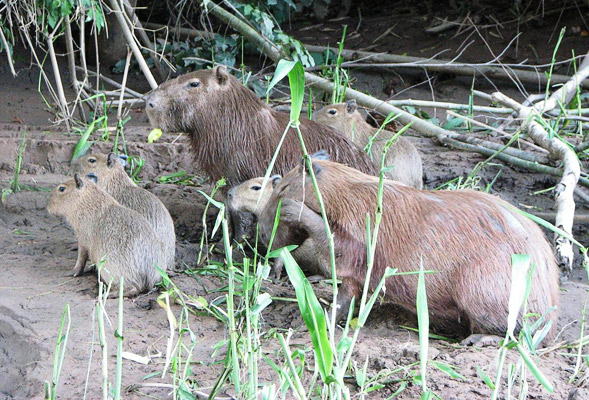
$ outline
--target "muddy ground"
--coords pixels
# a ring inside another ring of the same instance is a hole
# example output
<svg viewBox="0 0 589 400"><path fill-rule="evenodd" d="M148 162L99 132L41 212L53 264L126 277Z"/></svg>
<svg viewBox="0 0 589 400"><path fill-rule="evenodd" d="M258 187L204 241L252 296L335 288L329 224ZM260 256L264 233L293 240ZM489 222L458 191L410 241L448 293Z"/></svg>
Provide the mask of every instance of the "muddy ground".
<svg viewBox="0 0 589 400"><path fill-rule="evenodd" d="M36 72L24 70L13 80L2 58L0 71L0 188L7 188L13 176L17 150L22 136L26 133L23 169L19 179L25 190L7 196L0 207L0 398L13 399L42 398L43 382L51 379L55 344L63 308L69 303L71 315L71 330L58 389L59 398L101 398L101 351L98 345L95 311L96 279L91 273L74 279L71 275L76 256L76 241L72 230L61 220L46 212L48 190L66 178L73 149L79 137L49 123L50 118L36 90ZM148 124L144 113L139 109L132 112L125 132L129 153L141 155L147 162L142 174L143 185L158 195L170 210L176 224L177 236L177 270L169 272L172 279L184 292L212 300L220 295L211 291L227 284L223 279L207 276L194 277L184 273L186 268L195 268L199 245L204 199L196 190L209 188L157 184L157 177L180 170L198 174L186 137L167 135L154 145L147 144ZM124 350L151 358L148 365L125 361L123 368L123 384L126 398L171 398L171 375L161 376L169 331L167 314L156 302L157 292L124 303ZM412 318L401 317L392 306L379 306L360 336L354 360L362 365L369 356L368 370L371 375L411 364L420 358L417 335L399 325L416 325ZM489 399L490 391L477 372L477 366L492 377L498 353L496 348L467 348L442 340L432 340L429 358L454 366L467 380L452 379L435 368L429 367L429 387L444 399ZM484 158L477 154L451 150L412 132L409 136L423 155L426 188L434 188L458 176L465 176ZM493 193L520 207L549 211L553 201L548 193L532 194L556 184L553 177L504 166L492 189ZM197 338L191 368L200 387L212 386L222 370L223 351L213 356L213 346L228 337L227 328L214 317L191 315L191 327ZM558 343L579 337L581 312L587 299L587 274L577 265L572 277L562 285ZM555 392L549 395L530 377L530 399L565 399L574 386L568 383L575 360L569 349L557 349L536 358L542 372L554 383ZM428 37L421 51L415 51L415 41L421 40L425 21L407 16L391 31L403 39L378 39L390 45L375 49L426 57L448 46L453 53L458 45L442 36ZM426 84L401 93L401 98L419 98L467 102L470 80L442 77L431 88ZM296 304L275 300L262 315L262 326L266 334L274 329L296 329L302 324ZM520 51L530 51L530 42L540 49L537 62L548 62L555 39L548 40L550 31L531 25L521 39ZM351 74L358 79L355 86L381 97L390 87L390 79L397 85L405 85L389 73L362 73L358 71ZM349 42L351 48L371 47L372 37L386 32L390 27L382 17L363 18L360 30L365 42ZM316 30L325 36L315 40L321 44L334 43L342 24L358 25L357 16L346 20L326 23ZM116 300L107 300L107 312L113 324L106 324L109 354L115 354ZM265 282L263 290L277 297L295 297L287 281L278 283ZM586 51L587 40L568 35L563 42L564 51L576 48L578 54ZM306 349L311 354L308 333L297 330L291 340L291 346ZM393 380L382 389L370 394L368 398L386 398L399 388L399 382ZM264 353L274 358L279 348L277 338L265 337L262 343ZM261 383L277 382L277 375L262 361L260 371ZM496 166L481 171L482 185L490 182L498 171ZM574 233L581 243L589 243L586 226L576 225ZM399 399L419 398L420 389L410 384ZM574 13L554 25L582 25ZM111 142L97 141L91 151L110 151ZM500 89L517 98L522 97L514 87L497 83ZM109 381L114 381L115 357L108 358ZM479 62L481 52L467 51L466 57ZM587 204L577 198L578 213L587 212ZM325 282L313 284L326 299ZM136 76L133 88L145 90L145 84ZM473 49L485 48L479 37L474 37ZM496 52L507 39L490 44ZM303 32L294 26L294 34L308 41ZM406 379L405 373L396 373L395 379ZM490 91L489 86L482 81L479 88ZM178 315L180 308L173 305L172 310ZM575 399L586 398L580 391ZM437 116L443 118L443 111L437 110Z"/></svg>

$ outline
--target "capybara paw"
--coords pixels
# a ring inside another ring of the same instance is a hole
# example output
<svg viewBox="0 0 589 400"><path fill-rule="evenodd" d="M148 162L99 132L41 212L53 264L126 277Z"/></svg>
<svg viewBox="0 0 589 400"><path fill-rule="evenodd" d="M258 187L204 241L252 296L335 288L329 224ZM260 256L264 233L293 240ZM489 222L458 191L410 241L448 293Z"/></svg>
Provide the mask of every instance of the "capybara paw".
<svg viewBox="0 0 589 400"><path fill-rule="evenodd" d="M77 265L73 268L73 273L71 274L75 277L79 276L84 268L82 265Z"/></svg>
<svg viewBox="0 0 589 400"><path fill-rule="evenodd" d="M494 335L486 334L472 334L460 342L462 346L485 347L493 346L494 347L498 347L502 338L498 336Z"/></svg>

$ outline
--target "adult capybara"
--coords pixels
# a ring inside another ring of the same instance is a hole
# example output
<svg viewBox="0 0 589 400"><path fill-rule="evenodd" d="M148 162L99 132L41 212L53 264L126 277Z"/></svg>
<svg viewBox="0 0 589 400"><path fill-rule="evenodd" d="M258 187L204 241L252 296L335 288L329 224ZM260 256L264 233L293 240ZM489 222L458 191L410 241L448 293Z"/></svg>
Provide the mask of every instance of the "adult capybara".
<svg viewBox="0 0 589 400"><path fill-rule="evenodd" d="M81 177L76 173L74 177L54 188L49 196L48 211L54 215L64 217L74 230L78 239L78 243L87 250L90 261L100 267L100 279L107 284L112 280L113 290L110 294L116 294L120 276L124 276L124 296L131 297L149 290L161 279L156 267L166 270L166 259L163 246L145 218L135 211L121 205L111 196L91 181Z"/></svg>
<svg viewBox="0 0 589 400"><path fill-rule="evenodd" d="M136 185L123 169L126 164L126 155L117 156L113 153L107 154L92 154L81 157L72 164L72 171L79 173L84 177L88 174L94 174L98 186L104 190L122 205L137 212L147 219L156 235L163 244L166 257L166 267L170 269L174 268L176 239L173 221L167 209L158 197L152 193ZM87 258L83 249L79 249L78 262L75 269L83 268Z"/></svg>
<svg viewBox="0 0 589 400"><path fill-rule="evenodd" d="M542 314L559 303L559 273L549 244L538 226L520 214L507 203L489 194L468 190L446 191L423 191L385 179L383 194L383 212L370 285L373 289L382 276L386 267L397 268L399 272L418 271L421 259L425 270L436 271L425 276L430 319L445 331L467 333L471 332L503 335L507 327L508 305L511 283L510 254L529 254L535 266L527 311ZM334 234L338 278L343 280L339 302L340 313L346 310L352 296L360 297L366 274L366 214L370 214L373 222L377 201L378 179L338 163L313 159L313 166L324 202L327 216ZM299 233L283 243L299 245L306 236L313 235L321 224L320 209L310 180L300 164L286 175L274 191L260 219L261 231L267 231L280 199L290 202L290 208L298 207L299 223L304 234ZM403 275L389 278L386 283L386 298L415 313L418 275ZM329 276L327 248L324 246L320 260L325 275ZM558 312L552 311L547 318L555 324ZM286 216L290 224L293 216Z"/></svg>
<svg viewBox="0 0 589 400"><path fill-rule="evenodd" d="M318 249L325 247L321 245L317 246L314 241L319 239L321 244L325 235L323 225L317 226L317 230L311 237L306 230L300 229L299 214L299 209L291 207L288 199L282 206L280 226L273 241L273 249L285 247L294 236L301 235L300 239L301 245L292 252L293 257L304 269L308 274L318 274L322 273L318 263L320 259ZM230 211L238 211L251 213L255 216L254 223L258 221L271 196L274 189L281 181L282 177L278 175L271 176L266 185L262 189L264 177L253 178L230 189L227 196L227 205ZM271 274L272 279L280 278L283 268L283 261L278 257L274 262ZM262 238L262 245L268 245L273 224L273 220L268 222L269 229L265 233L267 237ZM308 221L310 217L304 219Z"/></svg>
<svg viewBox="0 0 589 400"><path fill-rule="evenodd" d="M352 139L355 144L361 148L365 148L369 142L370 138L374 137L370 150L370 154L377 165L381 163L383 147L392 136L390 131L383 130L376 136L378 130L367 123L358 110L354 99L343 103L327 106L313 113L313 120L322 124L328 125L345 134ZM410 186L421 189L423 185L422 177L423 173L422 161L419 153L409 139L400 136L388 150L385 159L385 166L393 166L392 170L386 173L387 178L398 181Z"/></svg>
<svg viewBox="0 0 589 400"><path fill-rule="evenodd" d="M202 70L186 74L166 82L146 98L146 110L152 126L168 132L185 132L190 135L197 160L204 172L214 180L225 177L230 187L255 177L264 176L285 129L289 124L289 114L275 111L260 99L237 79L228 73L225 66L217 66L210 70ZM377 169L366 154L344 135L332 128L301 118L300 128L309 154L324 149L330 153L333 160L353 167L369 174L377 174ZM284 174L294 167L301 155L301 146L296 131L290 127L275 163L274 173Z"/></svg>

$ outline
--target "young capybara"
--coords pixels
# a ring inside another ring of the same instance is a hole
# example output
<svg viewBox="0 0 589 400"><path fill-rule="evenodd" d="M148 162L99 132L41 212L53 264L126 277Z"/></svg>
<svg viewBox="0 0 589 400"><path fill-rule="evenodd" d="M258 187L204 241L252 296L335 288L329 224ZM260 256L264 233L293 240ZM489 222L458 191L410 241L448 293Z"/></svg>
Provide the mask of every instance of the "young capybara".
<svg viewBox="0 0 589 400"><path fill-rule="evenodd" d="M79 244L87 250L90 261L98 266L102 263L100 270L100 279L107 284L112 280L112 288L111 294L115 294L119 284L120 276L124 276L124 297L131 297L150 290L161 278L155 266L166 269L166 257L162 244L146 219L137 212L122 206L111 196L91 181L81 177L76 173L73 178L55 187L50 194L48 206L49 214L63 217L75 231Z"/></svg>
<svg viewBox="0 0 589 400"><path fill-rule="evenodd" d="M343 103L327 106L313 113L313 118L316 122L330 126L350 137L357 146L364 148L369 142L370 138L375 136L378 130L367 123L358 110L354 99ZM388 150L386 155L385 166L390 166L394 168L385 174L388 178L419 189L423 187L423 170L421 157L413 144L407 138L400 136ZM381 163L383 147L392 136L389 131L382 130L375 138L369 152L378 167Z"/></svg>
<svg viewBox="0 0 589 400"><path fill-rule="evenodd" d="M137 212L147 219L156 235L163 244L166 258L166 268L173 269L175 258L175 247L176 239L173 221L167 209L156 195L136 185L123 169L126 163L126 156L122 155L117 156L113 153L107 154L90 154L77 159L72 166L72 170L85 177L89 174L93 174L99 187L104 190L123 206L127 207ZM87 257L84 250L80 248L77 263L75 269L79 271L84 267Z"/></svg>
<svg viewBox="0 0 589 400"><path fill-rule="evenodd" d="M468 190L444 191L423 191L385 179L383 194L383 211L370 286L373 290L387 267L396 268L399 272L418 271L422 259L424 270L436 271L425 276L430 318L442 331L504 335L506 331L511 280L511 254L529 254L535 267L527 311L542 315L559 303L559 274L551 248L539 227L501 199L485 193ZM313 166L325 206L327 216L334 234L338 280L342 280L338 315L343 316L353 295L358 299L363 287L366 271L366 215L370 214L373 222L377 201L378 179L338 163L313 159ZM310 179L301 164L286 175L275 189L260 218L260 230L267 236L280 199L291 202L290 208L298 208L301 231L287 239L282 239L282 244L299 244L319 229L322 224L318 202ZM386 298L415 313L418 275L391 276L386 283ZM327 249L324 245L320 257L324 275L329 276ZM553 321L553 332L558 311L551 311L547 319Z"/></svg>
<svg viewBox="0 0 589 400"><path fill-rule="evenodd" d="M325 237L323 225L318 226L313 238L300 228L299 215L299 209L292 206L288 199L282 206L280 228L276 233L273 243L273 250L288 245L287 241L292 240L293 236L301 234L305 236L301 245L292 252L293 258L310 274L318 274L322 273L318 263L320 259L317 249L325 246L315 244L314 240L321 240ZM227 205L230 211L238 211L251 213L255 216L254 223L257 222L271 196L274 189L281 181L282 177L278 175L271 176L263 189L262 186L265 177L253 178L230 189L227 196ZM273 279L280 278L283 268L282 259L276 258L271 273ZM261 238L264 245L269 243L272 227L271 225L266 238Z"/></svg>
<svg viewBox="0 0 589 400"><path fill-rule="evenodd" d="M183 75L164 83L146 98L146 110L152 126L168 132L185 132L190 135L197 160L204 172L215 181L224 176L230 187L255 177L263 176L290 120L289 114L275 111L253 93L236 78L228 73L225 66L219 65L210 70L201 70ZM301 117L300 129L309 153L324 149L330 153L333 160L350 166L369 174L376 174L377 170L371 159L346 136L332 128ZM274 173L283 174L295 166L301 155L301 147L296 130L289 128L274 166Z"/></svg>

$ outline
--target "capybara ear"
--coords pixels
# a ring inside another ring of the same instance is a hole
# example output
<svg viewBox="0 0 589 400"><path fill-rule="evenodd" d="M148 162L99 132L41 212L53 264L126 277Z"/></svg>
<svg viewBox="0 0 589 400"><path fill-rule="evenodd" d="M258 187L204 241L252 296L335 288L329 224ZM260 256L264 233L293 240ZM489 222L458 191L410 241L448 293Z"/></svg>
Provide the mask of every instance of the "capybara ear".
<svg viewBox="0 0 589 400"><path fill-rule="evenodd" d="M310 156L312 159L317 160L329 160L330 158L330 157L329 153L325 150L320 150Z"/></svg>
<svg viewBox="0 0 589 400"><path fill-rule="evenodd" d="M77 189L81 189L84 185L84 183L82 179L78 173L75 173L74 175L74 179L76 186Z"/></svg>
<svg viewBox="0 0 589 400"><path fill-rule="evenodd" d="M128 163L128 157L126 154L122 154L122 153L118 155L117 159L120 164L125 168Z"/></svg>
<svg viewBox="0 0 589 400"><path fill-rule="evenodd" d="M229 74L225 65L218 65L213 68L213 70L214 74L219 84L225 84L229 78Z"/></svg>
<svg viewBox="0 0 589 400"><path fill-rule="evenodd" d="M98 179L97 175L94 173L88 173L87 175L86 173L86 178L95 183L97 183Z"/></svg>
<svg viewBox="0 0 589 400"><path fill-rule="evenodd" d="M351 99L353 100L348 100L346 103L346 113L350 114L354 113L357 109L357 104L355 99Z"/></svg>
<svg viewBox="0 0 589 400"><path fill-rule="evenodd" d="M117 158L114 152L108 153L106 163L108 168L113 168L115 164Z"/></svg>
<svg viewBox="0 0 589 400"><path fill-rule="evenodd" d="M271 176L270 178L272 185L273 189L274 188L279 184L280 184L281 180L282 180L282 176L278 174Z"/></svg>

